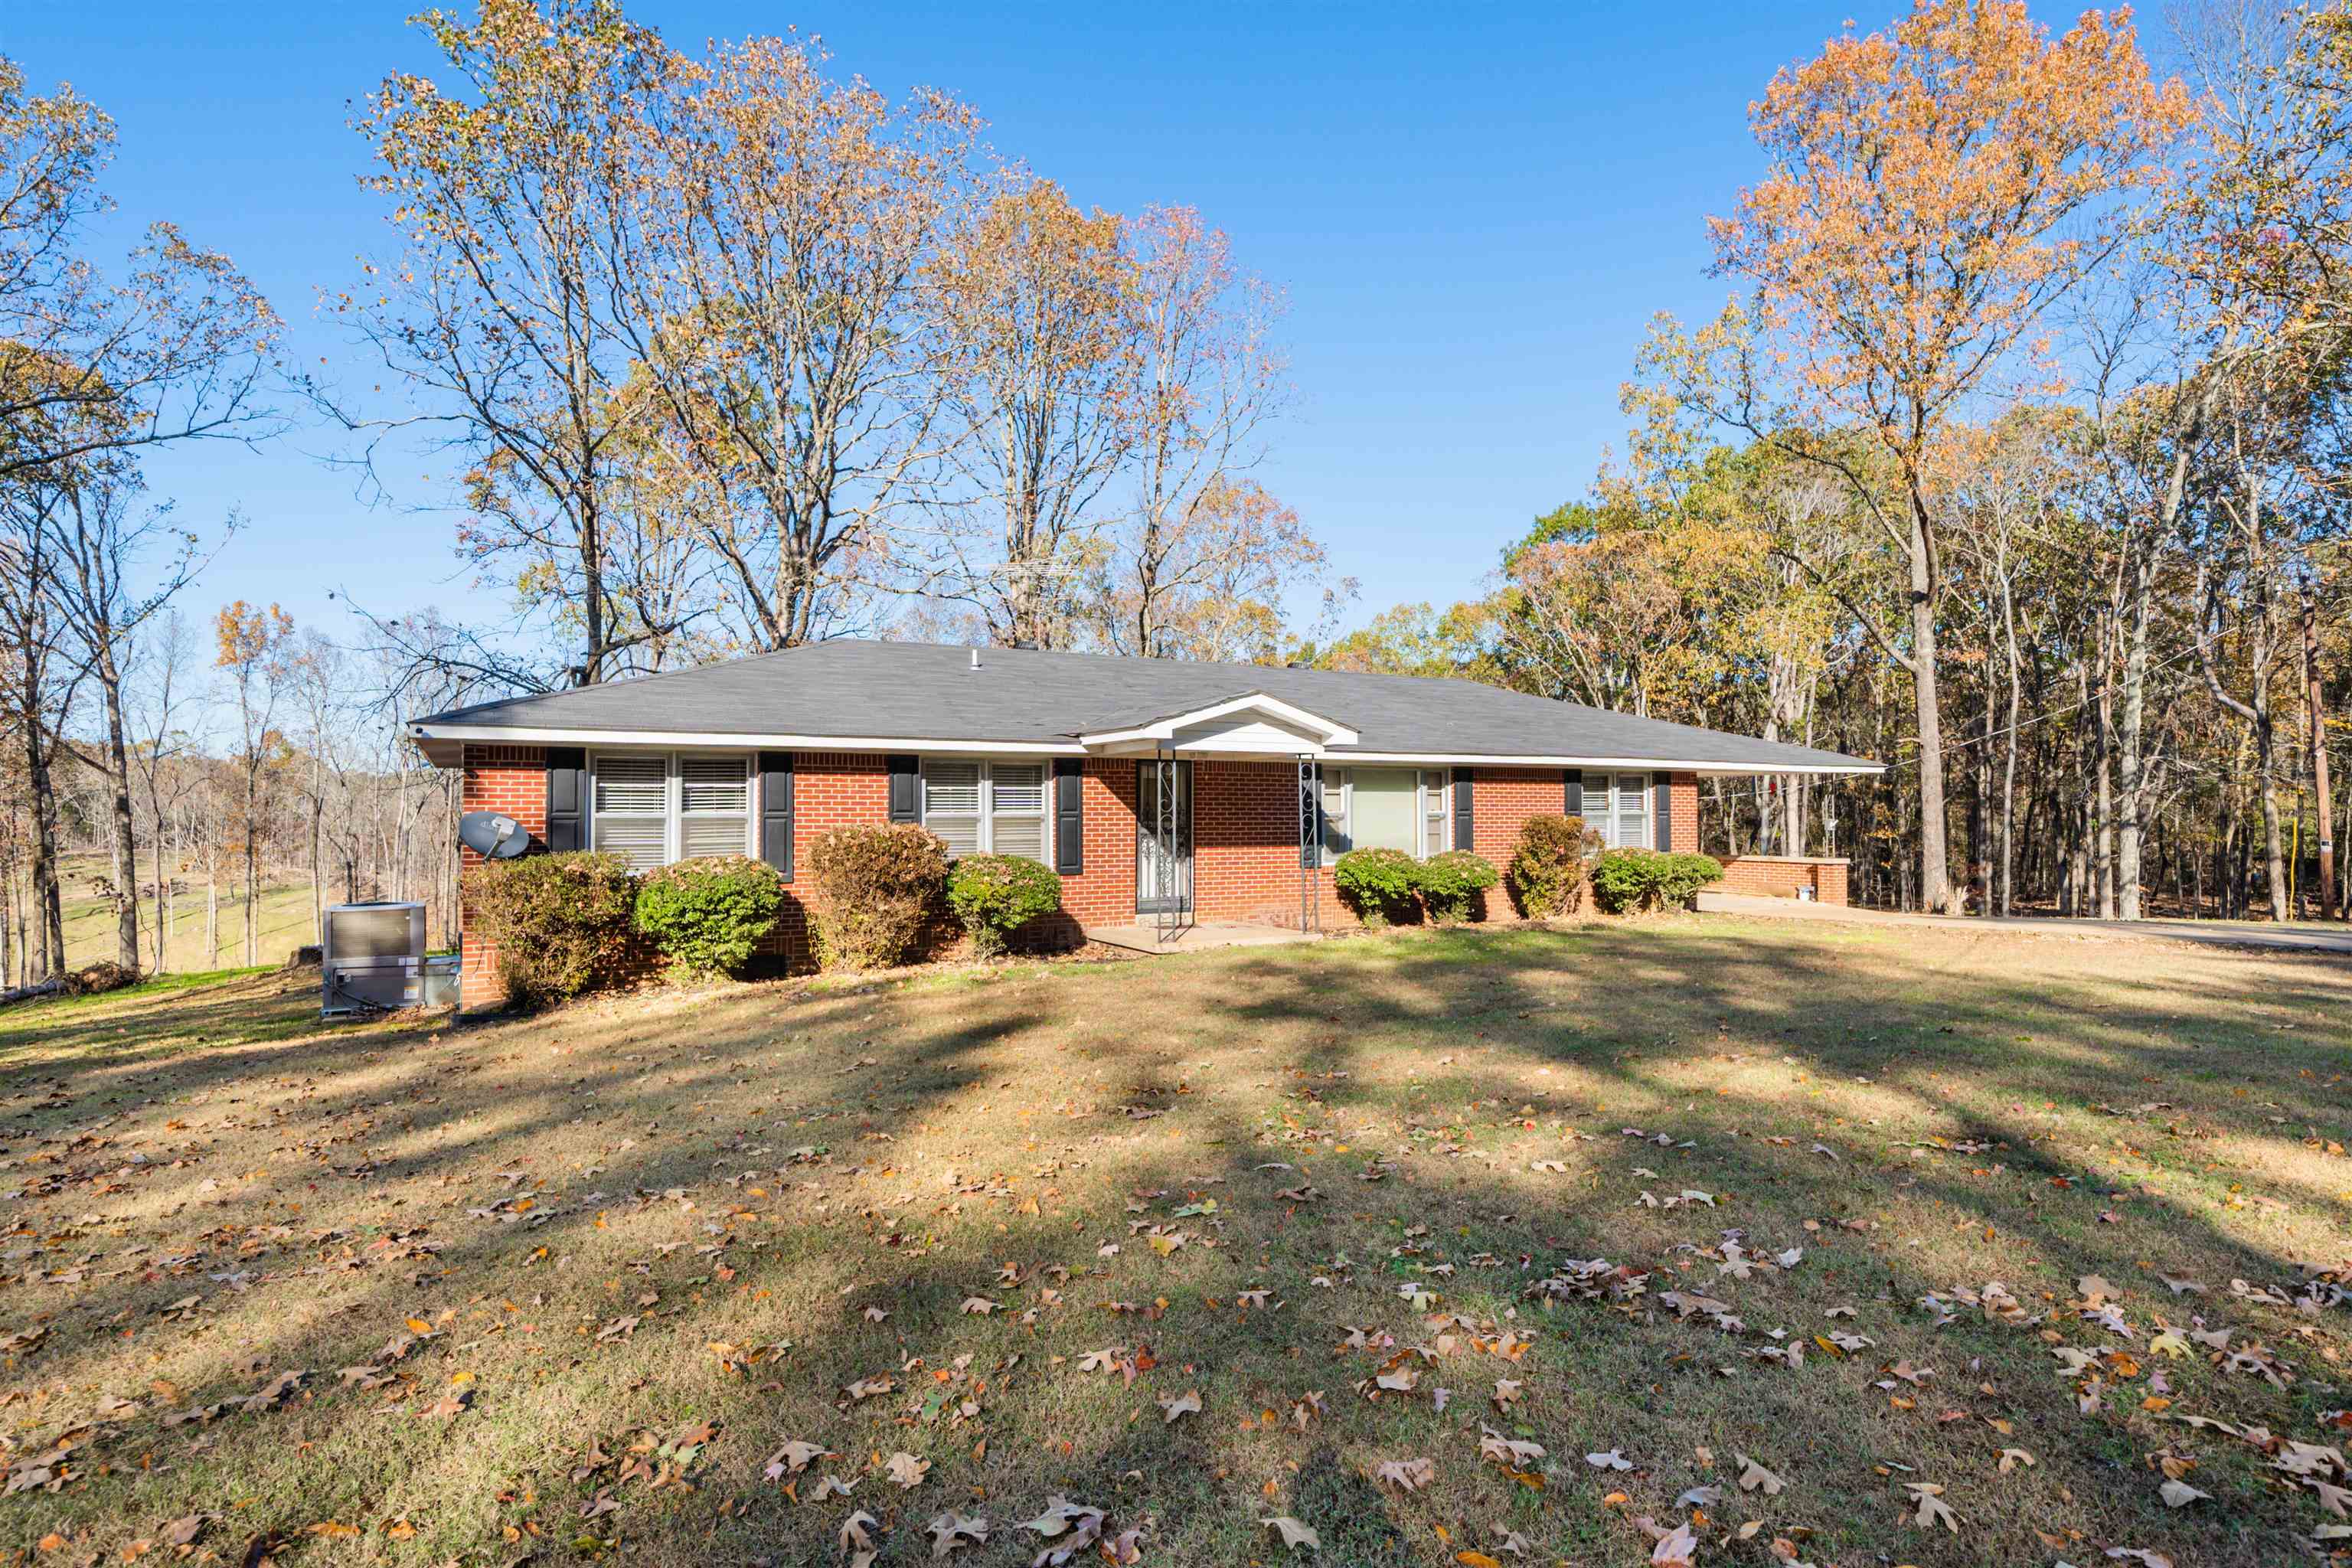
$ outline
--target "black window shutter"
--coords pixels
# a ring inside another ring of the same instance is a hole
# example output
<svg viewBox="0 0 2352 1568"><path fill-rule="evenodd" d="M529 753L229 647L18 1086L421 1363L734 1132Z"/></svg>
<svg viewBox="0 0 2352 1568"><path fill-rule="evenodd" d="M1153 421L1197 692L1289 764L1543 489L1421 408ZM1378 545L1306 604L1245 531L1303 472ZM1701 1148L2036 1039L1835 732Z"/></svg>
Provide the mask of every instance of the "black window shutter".
<svg viewBox="0 0 2352 1568"><path fill-rule="evenodd" d="M555 852L575 851L587 847L587 777L584 748L550 748L547 752L546 843Z"/></svg>
<svg viewBox="0 0 2352 1568"><path fill-rule="evenodd" d="M1470 850L1474 848L1472 771L1467 768L1457 768L1453 771L1454 848L1457 850Z"/></svg>
<svg viewBox="0 0 2352 1568"><path fill-rule="evenodd" d="M1653 793L1654 806L1654 847L1661 851L1670 850L1672 844L1670 815L1670 784L1666 775L1657 775Z"/></svg>
<svg viewBox="0 0 2352 1568"><path fill-rule="evenodd" d="M920 796L919 759L912 755L893 755L887 759L889 776L888 792L888 819L894 823L911 823L920 821Z"/></svg>
<svg viewBox="0 0 2352 1568"><path fill-rule="evenodd" d="M1570 769L1564 772L1564 814L1570 816L1581 817L1583 814L1583 775L1580 770Z"/></svg>
<svg viewBox="0 0 2352 1568"><path fill-rule="evenodd" d="M1059 874L1083 875L1083 758L1058 758L1053 763L1056 786L1055 806L1055 868Z"/></svg>
<svg viewBox="0 0 2352 1568"><path fill-rule="evenodd" d="M776 868L784 881L790 881L793 875L794 759L792 752L760 752L758 760L761 775L761 858Z"/></svg>

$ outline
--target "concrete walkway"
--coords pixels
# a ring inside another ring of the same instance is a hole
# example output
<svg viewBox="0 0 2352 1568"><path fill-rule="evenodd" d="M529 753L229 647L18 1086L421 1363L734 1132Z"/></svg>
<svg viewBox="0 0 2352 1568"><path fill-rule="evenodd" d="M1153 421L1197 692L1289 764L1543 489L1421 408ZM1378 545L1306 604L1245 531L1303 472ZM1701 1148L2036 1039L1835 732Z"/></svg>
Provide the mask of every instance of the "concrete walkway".
<svg viewBox="0 0 2352 1568"><path fill-rule="evenodd" d="M1725 892L1701 891L1696 904L1700 912L1874 924L1914 925L1979 931L2006 930L2049 935L2109 936L2135 940L2173 940L2209 945L2352 955L2352 926L2310 922L2273 923L2247 921L2160 920L2126 921L2024 917L1989 918L1944 916L1880 910Z"/></svg>
<svg viewBox="0 0 2352 1568"><path fill-rule="evenodd" d="M1306 933L1291 928L1237 921L1203 921L1185 926L1172 940L1165 940L1156 924L1147 920L1130 923L1086 927L1083 933L1088 941L1139 952L1156 954L1195 952L1223 947L1276 945L1315 940L1319 933Z"/></svg>

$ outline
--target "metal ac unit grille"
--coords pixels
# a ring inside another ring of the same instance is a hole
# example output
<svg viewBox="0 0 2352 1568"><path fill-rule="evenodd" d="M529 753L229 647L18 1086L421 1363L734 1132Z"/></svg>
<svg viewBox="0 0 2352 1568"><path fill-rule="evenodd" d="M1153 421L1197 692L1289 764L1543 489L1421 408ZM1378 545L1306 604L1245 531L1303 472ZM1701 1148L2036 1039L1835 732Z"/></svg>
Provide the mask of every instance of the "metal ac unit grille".
<svg viewBox="0 0 2352 1568"><path fill-rule="evenodd" d="M323 1015L330 1016L416 1006L424 1000L417 967L404 962L379 967L355 967L326 971Z"/></svg>
<svg viewBox="0 0 2352 1568"><path fill-rule="evenodd" d="M415 903L389 903L385 904L334 906L326 912L323 955L328 963L370 959L418 958L423 957L423 906Z"/></svg>

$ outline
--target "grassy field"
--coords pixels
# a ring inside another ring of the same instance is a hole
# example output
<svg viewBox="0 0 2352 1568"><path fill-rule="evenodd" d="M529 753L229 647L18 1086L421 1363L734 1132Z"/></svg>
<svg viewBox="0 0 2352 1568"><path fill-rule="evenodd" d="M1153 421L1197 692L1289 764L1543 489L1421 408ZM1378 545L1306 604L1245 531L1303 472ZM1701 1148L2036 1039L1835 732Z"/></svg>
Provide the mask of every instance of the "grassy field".
<svg viewBox="0 0 2352 1568"><path fill-rule="evenodd" d="M223 886L212 952L205 952L205 893L200 880L188 880L173 900L172 929L166 944L167 970L173 972L207 972L241 963L244 955L244 913L236 888ZM63 865L66 946L70 967L117 957L116 910L110 900L100 897L92 879L107 871L103 858L68 858ZM308 883L264 883L259 902L259 956L264 964L282 962L290 949L317 940ZM142 968L152 952L152 899L142 898L140 910Z"/></svg>
<svg viewBox="0 0 2352 1568"><path fill-rule="evenodd" d="M534 1020L320 1028L313 990L266 974L1 1014L0 1548L42 1562L835 1563L1083 1564L1395 1563L2280 1564L2345 1549L2352 1228L2352 965L2156 943L1689 919L1424 934L1102 964L1028 963L856 984L782 984L604 998Z"/></svg>

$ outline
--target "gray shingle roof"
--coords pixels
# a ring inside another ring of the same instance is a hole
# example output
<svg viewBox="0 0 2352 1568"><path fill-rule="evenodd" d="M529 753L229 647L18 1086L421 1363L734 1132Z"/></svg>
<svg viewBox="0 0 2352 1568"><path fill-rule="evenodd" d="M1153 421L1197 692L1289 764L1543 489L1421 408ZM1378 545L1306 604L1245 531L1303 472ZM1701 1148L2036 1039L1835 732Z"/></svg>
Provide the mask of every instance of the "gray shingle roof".
<svg viewBox="0 0 2352 1568"><path fill-rule="evenodd" d="M1357 730L1358 744L1329 751L1436 756L1515 756L1715 763L1735 768L1845 769L1874 766L1855 758L1523 695L1465 680L990 647L974 671L967 647L842 639L667 674L467 707L414 721L422 729L447 733L468 728L668 734L726 734L1068 744L1076 735L1132 727L1249 693L1264 693Z"/></svg>

